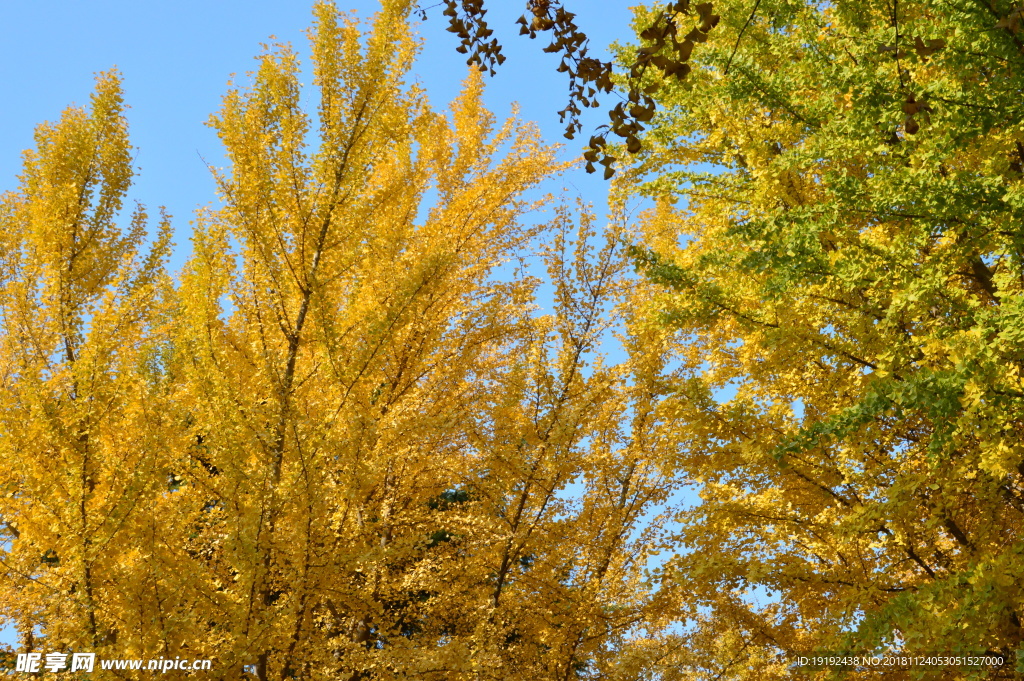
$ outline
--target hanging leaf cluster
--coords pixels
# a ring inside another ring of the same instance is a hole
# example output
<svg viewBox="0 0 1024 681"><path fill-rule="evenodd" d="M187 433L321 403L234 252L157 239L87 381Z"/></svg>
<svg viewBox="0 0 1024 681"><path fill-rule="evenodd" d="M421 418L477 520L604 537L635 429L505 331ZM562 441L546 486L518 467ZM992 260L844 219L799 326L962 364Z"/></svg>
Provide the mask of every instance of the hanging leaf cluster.
<svg viewBox="0 0 1024 681"><path fill-rule="evenodd" d="M915 117L920 114L925 122L929 122L932 110L931 106L926 102L916 100L914 94L908 94L902 106L902 110L905 114L904 123L904 128L907 134L912 135L916 134L920 128L918 121Z"/></svg>
<svg viewBox="0 0 1024 681"><path fill-rule="evenodd" d="M461 41L456 51L462 54L468 54L467 65L474 66L493 75L495 74L495 67L500 65L507 59L501 52L501 46L496 38L492 38L493 30L489 28L485 18L487 11L484 5L484 0L444 0L445 9L441 13L448 18L449 24L447 31L454 33ZM421 16L425 18L425 10L420 10Z"/></svg>
<svg viewBox="0 0 1024 681"><path fill-rule="evenodd" d="M566 128L565 137L571 140L580 129L579 117L583 108L600 106L597 93L610 93L614 86L612 79L612 64L588 56L589 40L574 21L576 15L566 10L559 3L546 0L529 0L527 7L530 19L525 14L515 21L520 27L520 35L527 35L534 40L539 32L552 31L551 42L542 50L547 53L561 54L561 61L556 71L570 75L570 96L568 106L559 112L560 119L563 123L568 116L569 122Z"/></svg>
<svg viewBox="0 0 1024 681"><path fill-rule="evenodd" d="M1012 7L1004 16L1001 16L994 26L996 28L1002 28L1015 36L1019 33L1024 25L1024 6Z"/></svg>
<svg viewBox="0 0 1024 681"><path fill-rule="evenodd" d="M664 5L641 36L646 45L639 48L622 81L626 93L625 100L608 110L609 122L599 127L591 137L584 155L588 174L596 171L596 164L604 165L604 179L610 179L615 173L613 166L617 159L609 149L609 135L619 138L630 154L637 154L643 146L639 135L653 118L656 106L651 94L659 88L660 81L645 76L652 65L663 77L682 81L690 71L689 61L695 44L706 42L710 31L718 24L720 17L713 13L713 3L705 2L692 6L689 0L678 0ZM572 140L582 129L580 117L584 109L601 107L599 95L612 93L615 87L616 73L613 63L601 61L589 55L589 39L575 22L576 14L565 9L559 0L528 0L525 13L517 20L521 34L535 39L539 33L551 32L552 37L544 52L562 55L557 71L569 75L569 102L559 113L560 121L567 122L564 137ZM462 39L457 51L470 54L468 62L493 73L495 65L504 61L500 46L484 20L484 0L445 0L444 15L449 17L449 30ZM695 16L698 22L695 27L684 27L684 17Z"/></svg>
<svg viewBox="0 0 1024 681"><path fill-rule="evenodd" d="M638 154L643 147L639 134L654 117L656 102L652 95L658 91L666 80L683 81L691 71L690 60L695 44L706 42L710 31L719 24L720 16L713 13L713 5L709 2L701 3L691 8L700 23L681 36L680 16L690 16L691 10L689 2L684 0L666 6L656 17L654 23L640 33L641 40L649 44L639 48L626 76L627 101L619 103L609 111L610 123L600 127L591 139L585 154L587 172L595 172L595 161L605 166L604 177L609 180L614 174L612 164L616 159L607 152L609 133L621 138L630 154ZM644 77L652 65L659 73L657 78Z"/></svg>

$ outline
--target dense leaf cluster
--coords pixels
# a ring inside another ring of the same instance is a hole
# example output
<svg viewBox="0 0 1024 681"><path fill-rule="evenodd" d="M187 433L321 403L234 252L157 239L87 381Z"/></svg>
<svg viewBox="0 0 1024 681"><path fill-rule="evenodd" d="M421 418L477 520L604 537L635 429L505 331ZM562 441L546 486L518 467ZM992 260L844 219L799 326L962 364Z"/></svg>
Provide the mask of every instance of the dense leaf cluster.
<svg viewBox="0 0 1024 681"><path fill-rule="evenodd" d="M691 678L784 678L794 657L817 650L862 654L894 649L923 654L938 651L999 653L1009 662L999 669L902 669L923 678L1012 678L1024 647L1024 382L1024 105L1020 5L1008 1L820 3L763 0L715 4L722 24L694 57L694 70L684 83L666 81L654 95L659 111L621 191L634 192L637 184L660 205L645 218L644 237L634 251L641 269L666 291L650 308L688 349L690 378L678 384L680 427L691 434L681 471L702 485L702 502L683 522L682 538L692 548L672 569L693 591L691 653L679 657Z"/></svg>

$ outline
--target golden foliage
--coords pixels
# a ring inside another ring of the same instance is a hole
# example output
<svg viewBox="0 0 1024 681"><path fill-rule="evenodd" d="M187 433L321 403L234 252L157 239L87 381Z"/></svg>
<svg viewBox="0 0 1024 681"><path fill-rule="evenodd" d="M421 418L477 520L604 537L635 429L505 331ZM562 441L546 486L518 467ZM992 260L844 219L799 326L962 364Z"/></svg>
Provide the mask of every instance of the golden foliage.
<svg viewBox="0 0 1024 681"><path fill-rule="evenodd" d="M196 216L192 255L176 284L163 271L170 231L165 219L149 256L140 260L146 215L140 207L123 237L116 222L132 174L117 74L101 76L90 110L70 110L56 127L42 126L19 189L3 199L3 387L0 397L4 546L0 553L1 615L18 623L28 648L92 650L106 658L212 658L212 679L503 679L632 678L655 667L673 641L674 598L644 571L664 542L662 510L674 491L657 378L667 357L628 314L643 293L623 275L627 263L616 233L599 245L592 215L562 207L547 225L531 226L523 215L540 204L525 193L562 167L531 126L512 120L498 126L483 106L481 77L472 75L447 116L431 111L421 90L403 82L416 51L403 2L385 3L369 31L320 2L311 36L318 112L303 111L298 59L286 45L265 52L249 86L231 88L211 122L226 147L229 166L215 172L222 205ZM536 314L536 278L507 275L509 262L541 244L556 302L552 315ZM624 323L629 360L607 366L598 353L603 336Z"/></svg>

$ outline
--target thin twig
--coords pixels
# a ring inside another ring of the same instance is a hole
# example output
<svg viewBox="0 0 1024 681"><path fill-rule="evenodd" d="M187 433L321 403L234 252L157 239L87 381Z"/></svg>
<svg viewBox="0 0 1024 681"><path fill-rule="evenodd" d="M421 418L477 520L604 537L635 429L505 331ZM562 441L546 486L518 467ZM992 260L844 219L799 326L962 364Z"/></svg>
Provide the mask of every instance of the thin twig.
<svg viewBox="0 0 1024 681"><path fill-rule="evenodd" d="M761 0L756 0L750 15L741 29L738 35L737 39L726 65L723 75L727 75L733 59L736 53L742 37L745 31L752 21L755 15Z"/></svg>
<svg viewBox="0 0 1024 681"><path fill-rule="evenodd" d="M899 51L899 41L900 39L898 21L898 8L897 4L898 0L893 0L892 11L892 20L895 33L895 39L894 44L895 50L894 54L897 71L901 87L906 87L900 62Z"/></svg>

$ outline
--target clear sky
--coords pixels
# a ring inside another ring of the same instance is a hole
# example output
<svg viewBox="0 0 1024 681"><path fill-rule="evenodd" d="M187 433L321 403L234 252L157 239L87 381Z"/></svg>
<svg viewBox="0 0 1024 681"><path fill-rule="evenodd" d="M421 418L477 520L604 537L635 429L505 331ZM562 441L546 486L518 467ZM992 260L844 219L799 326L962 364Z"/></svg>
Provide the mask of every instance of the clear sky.
<svg viewBox="0 0 1024 681"><path fill-rule="evenodd" d="M215 201L214 187L202 158L217 166L222 151L214 132L203 124L217 108L231 73L242 74L256 66L253 58L270 36L293 45L301 56L308 53L304 30L312 20L307 2L273 0L178 0L174 3L119 0L0 1L0 179L0 192L16 188L21 151L33 145L33 129L39 122L56 119L68 104L87 104L95 73L117 67L123 74L130 128L139 174L129 199L142 201L154 216L159 205L166 206L175 219L177 249L171 267L178 269L187 253L189 221L195 208ZM565 142L556 112L566 104L567 79L555 71L558 56L540 52L546 42L520 37L513 23L522 12L526 0L490 0L488 19L508 58L496 77L488 79L486 102L499 117L507 116L514 101L521 105L520 116L538 123L547 141ZM415 72L435 107L439 109L456 95L467 71L463 57L453 51L459 41L446 31L440 7L434 7L421 30L426 42ZM608 58L603 48L613 41L629 41L630 6L638 0L567 0L565 5L578 12L577 22L590 37L597 56ZM584 196L602 214L607 186L597 175L587 176L580 169L561 178L548 191L565 187ZM376 0L339 0L339 6L369 17L377 6ZM595 126L607 120L599 110L584 119L583 141ZM0 643L15 644L14 632L0 624ZM567 143L566 153L575 156L580 152L580 140Z"/></svg>

